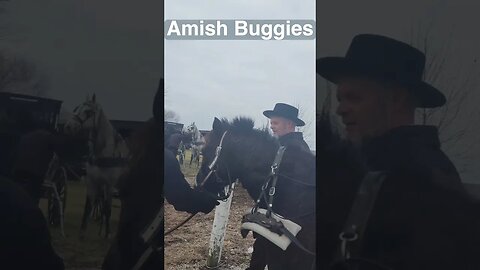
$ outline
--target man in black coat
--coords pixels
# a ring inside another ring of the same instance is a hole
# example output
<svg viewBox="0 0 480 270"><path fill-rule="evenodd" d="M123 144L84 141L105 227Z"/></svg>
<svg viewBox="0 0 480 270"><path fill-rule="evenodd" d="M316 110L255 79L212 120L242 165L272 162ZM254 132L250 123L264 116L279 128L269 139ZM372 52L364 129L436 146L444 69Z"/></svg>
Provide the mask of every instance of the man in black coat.
<svg viewBox="0 0 480 270"><path fill-rule="evenodd" d="M219 204L214 198L203 192L191 188L180 169L178 161L172 152L165 149L164 154L164 191L165 197L170 204L172 204L177 211L183 211L191 213L195 213L199 212L208 213L212 211L215 206Z"/></svg>
<svg viewBox="0 0 480 270"><path fill-rule="evenodd" d="M52 246L46 221L40 209L24 189L12 181L0 176L0 269L39 269L64 270L63 260L56 254Z"/></svg>
<svg viewBox="0 0 480 270"><path fill-rule="evenodd" d="M298 126L304 126L305 122L298 118L298 109L288 104L282 103L277 103L273 110L267 110L263 112L266 117L270 119L270 125L274 135L278 137L280 144L287 147L297 147L305 151L311 152L306 142L304 141L302 132L296 132L295 129Z"/></svg>
<svg viewBox="0 0 480 270"><path fill-rule="evenodd" d="M306 142L304 141L302 132L295 131L296 127L305 125L304 121L298 118L298 109L288 104L282 103L277 103L272 110L267 110L262 113L270 120L270 127L274 135L278 137L280 145L285 146L287 151L293 148L297 148L309 153L312 153ZM266 266L266 256L265 252L267 240L254 234L256 238L253 247L253 251L248 270L263 270Z"/></svg>
<svg viewBox="0 0 480 270"><path fill-rule="evenodd" d="M386 171L386 177L381 185L363 233L358 233L360 241L351 241L351 257L343 266L360 265L360 269L480 269L477 251L480 246L478 234L478 212L463 188L459 175L453 164L441 150L437 128L433 126L416 126L414 122L415 108L435 108L445 104L446 98L442 93L422 80L425 62L425 55L407 44L382 36L366 34L354 38L345 57L328 57L317 60L317 74L338 85L337 96L339 103L337 111L346 127L347 137L361 148L368 171ZM366 210L359 215L366 215L370 211ZM330 247L336 251L339 245Z"/></svg>

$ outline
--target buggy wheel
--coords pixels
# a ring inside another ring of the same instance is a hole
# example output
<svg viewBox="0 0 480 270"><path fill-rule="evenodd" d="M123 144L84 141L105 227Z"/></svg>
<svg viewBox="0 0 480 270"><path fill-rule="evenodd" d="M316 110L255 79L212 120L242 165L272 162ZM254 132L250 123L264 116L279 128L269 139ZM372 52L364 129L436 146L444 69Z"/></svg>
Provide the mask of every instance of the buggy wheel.
<svg viewBox="0 0 480 270"><path fill-rule="evenodd" d="M52 181L54 184L58 198L55 192L49 192L48 201L48 217L49 223L56 226L60 225L62 224L66 206L67 196L67 175L65 169L61 166L55 173Z"/></svg>

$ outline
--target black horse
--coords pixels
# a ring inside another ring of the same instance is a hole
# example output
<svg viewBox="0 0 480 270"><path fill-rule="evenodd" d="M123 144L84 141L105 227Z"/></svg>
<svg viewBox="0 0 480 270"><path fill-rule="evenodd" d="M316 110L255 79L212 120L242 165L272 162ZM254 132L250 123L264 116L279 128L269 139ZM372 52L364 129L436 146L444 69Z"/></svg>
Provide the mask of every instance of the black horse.
<svg viewBox="0 0 480 270"><path fill-rule="evenodd" d="M216 194L220 193L224 188L235 179L239 179L242 185L253 199L258 199L264 183L271 170L271 166L279 147L278 141L265 130L255 129L253 120L246 118L236 118L231 122L215 118L212 131L207 135L203 161L196 179L197 183L210 192ZM315 237L316 231L315 224L315 156L311 153L293 147L286 150L280 165L279 174L273 206L273 211L278 214L300 225L302 228L296 237L304 247L311 251L315 251ZM268 268L272 270L283 269L314 269L315 257L306 253L292 243L285 251L261 237L256 240L262 241L265 252ZM209 166L215 157L217 147L221 144L222 149L216 164L215 172L205 182L204 180L210 172ZM266 208L262 201L261 208Z"/></svg>

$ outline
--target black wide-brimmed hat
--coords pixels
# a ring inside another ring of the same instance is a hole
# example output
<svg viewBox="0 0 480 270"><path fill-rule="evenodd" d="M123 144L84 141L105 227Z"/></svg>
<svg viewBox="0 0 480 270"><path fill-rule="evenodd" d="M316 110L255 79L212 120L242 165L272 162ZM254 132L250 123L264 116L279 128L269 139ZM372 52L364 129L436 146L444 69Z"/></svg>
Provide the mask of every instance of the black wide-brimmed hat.
<svg viewBox="0 0 480 270"><path fill-rule="evenodd" d="M273 110L267 110L262 113L268 118L275 117L273 116L282 117L288 119L292 121L297 125L295 126L303 126L306 124L302 120L298 118L298 109L290 105L283 103L277 103L274 108Z"/></svg>
<svg viewBox="0 0 480 270"><path fill-rule="evenodd" d="M439 90L422 80L425 64L425 56L422 52L407 44L384 36L369 34L362 34L354 37L347 52L345 57L327 57L318 59L316 65L317 73L333 83L338 83L340 79L350 76L359 76L393 82L405 87L415 96L419 102L418 107L429 108L439 107L445 104L446 98Z"/></svg>

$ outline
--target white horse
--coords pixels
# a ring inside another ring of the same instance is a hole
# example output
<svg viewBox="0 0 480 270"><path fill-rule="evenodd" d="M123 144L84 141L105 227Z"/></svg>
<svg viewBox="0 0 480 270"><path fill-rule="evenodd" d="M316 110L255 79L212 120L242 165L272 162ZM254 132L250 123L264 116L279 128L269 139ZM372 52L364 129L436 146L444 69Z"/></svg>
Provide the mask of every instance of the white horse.
<svg viewBox="0 0 480 270"><path fill-rule="evenodd" d="M83 238L87 227L88 219L90 218L94 205L98 205L102 219L102 225L105 224L105 237L108 238L110 233L110 221L113 191L119 178L125 170L129 155L129 151L125 142L118 132L114 129L110 122L105 115L103 110L97 102L94 94L91 99L87 98L85 102L75 108L72 116L65 125L65 133L70 134L83 134L88 136L90 154L86 166L86 178L87 192L85 205L80 232L80 237ZM101 226L100 233L103 231Z"/></svg>
<svg viewBox="0 0 480 270"><path fill-rule="evenodd" d="M195 122L194 122L186 128L187 132L192 135L191 150L192 156L191 154L190 164L188 165L192 165L192 163L194 160L198 167L199 166L200 160L200 156L202 152L202 150L205 144L205 139L195 124Z"/></svg>

